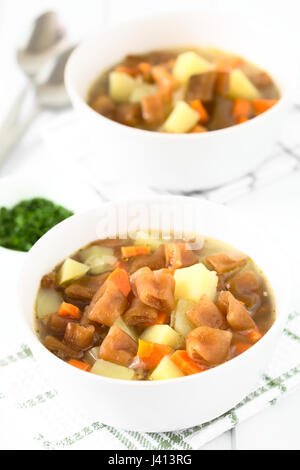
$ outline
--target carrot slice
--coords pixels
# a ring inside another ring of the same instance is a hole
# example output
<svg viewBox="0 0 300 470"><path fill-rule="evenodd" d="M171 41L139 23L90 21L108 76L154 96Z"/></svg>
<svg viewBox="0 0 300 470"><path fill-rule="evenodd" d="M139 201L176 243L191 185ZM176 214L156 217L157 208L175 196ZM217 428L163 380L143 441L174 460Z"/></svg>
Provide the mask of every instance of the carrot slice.
<svg viewBox="0 0 300 470"><path fill-rule="evenodd" d="M120 65L116 67L115 70L117 72L123 73L129 75L133 77L136 77L140 72L138 68L136 67L131 67L123 65Z"/></svg>
<svg viewBox="0 0 300 470"><path fill-rule="evenodd" d="M170 354L172 352L172 348L168 346L147 341L139 339L139 343L138 352L137 354L143 366L147 369L151 369L157 366L163 357Z"/></svg>
<svg viewBox="0 0 300 470"><path fill-rule="evenodd" d="M195 110L197 111L200 117L200 123L206 123L208 119L208 114L206 110L201 101L202 100L196 99L190 102L190 106Z"/></svg>
<svg viewBox="0 0 300 470"><path fill-rule="evenodd" d="M235 119L244 118L244 117L248 118L252 111L252 104L250 101L243 99L239 98L234 101L233 114L235 118Z"/></svg>
<svg viewBox="0 0 300 470"><path fill-rule="evenodd" d="M117 268L109 275L108 280L112 281L119 289L126 298L131 290L131 289L129 276L126 270L119 268Z"/></svg>
<svg viewBox="0 0 300 470"><path fill-rule="evenodd" d="M241 124L248 121L249 119L245 116L241 116L236 119L236 124Z"/></svg>
<svg viewBox="0 0 300 470"><path fill-rule="evenodd" d="M185 244L179 243L168 243L163 246L165 246L165 250L166 264L169 268L170 269L176 269L181 267L182 265L182 250L185 246Z"/></svg>
<svg viewBox="0 0 300 470"><path fill-rule="evenodd" d="M263 336L259 330L255 329L251 329L244 333L242 333L247 339L253 343L255 343L259 341L262 337Z"/></svg>
<svg viewBox="0 0 300 470"><path fill-rule="evenodd" d="M123 246L125 247L121 247L121 253L123 258L127 258L139 255L148 254L150 253L150 247L148 246Z"/></svg>
<svg viewBox="0 0 300 470"><path fill-rule="evenodd" d="M177 82L173 75L169 72L165 66L161 65L158 65L153 67L151 72L154 80L157 84L160 91L164 92L164 91L172 93L177 87Z"/></svg>
<svg viewBox="0 0 300 470"><path fill-rule="evenodd" d="M208 129L205 127L199 124L198 124L188 133L199 133L208 132Z"/></svg>
<svg viewBox="0 0 300 470"><path fill-rule="evenodd" d="M254 111L256 115L262 114L273 106L279 101L275 99L254 99L252 102Z"/></svg>
<svg viewBox="0 0 300 470"><path fill-rule="evenodd" d="M91 366L90 365L85 363L81 361L73 360L71 360L67 363L81 370L89 372L91 370Z"/></svg>
<svg viewBox="0 0 300 470"><path fill-rule="evenodd" d="M117 260L114 265L115 268L119 268L125 270L127 273L128 271L128 266L126 262L121 260Z"/></svg>
<svg viewBox="0 0 300 470"><path fill-rule="evenodd" d="M215 64L217 72L218 71L230 71L238 67L244 63L244 61L241 57L223 56L225 57L220 57L215 60Z"/></svg>
<svg viewBox="0 0 300 470"><path fill-rule="evenodd" d="M170 316L165 312L159 311L157 319L155 322L155 324L161 325L170 323L169 322Z"/></svg>
<svg viewBox="0 0 300 470"><path fill-rule="evenodd" d="M233 346L233 353L234 357L235 357L241 354L246 351L253 346L250 344L245 343L241 342L236 342Z"/></svg>
<svg viewBox="0 0 300 470"><path fill-rule="evenodd" d="M151 73L151 65L149 63L145 62L140 62L137 67L139 71L143 76L146 80L147 79L150 77Z"/></svg>
<svg viewBox="0 0 300 470"><path fill-rule="evenodd" d="M63 317L73 319L80 319L81 315L81 313L80 309L76 306L72 304L64 302L63 301L58 311L58 314Z"/></svg>
<svg viewBox="0 0 300 470"><path fill-rule="evenodd" d="M184 374L189 375L205 371L208 369L204 366L198 364L191 359L188 355L187 351L183 350L176 350L171 357L171 359L182 371Z"/></svg>

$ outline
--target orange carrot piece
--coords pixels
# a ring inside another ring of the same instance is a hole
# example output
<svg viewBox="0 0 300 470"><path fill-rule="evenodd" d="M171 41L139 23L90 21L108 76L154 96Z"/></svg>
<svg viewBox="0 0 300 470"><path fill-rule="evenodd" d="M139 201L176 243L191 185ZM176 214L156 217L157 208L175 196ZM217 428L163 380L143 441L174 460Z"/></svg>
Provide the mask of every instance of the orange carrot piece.
<svg viewBox="0 0 300 470"><path fill-rule="evenodd" d="M254 99L252 102L253 108L256 115L262 114L263 113L268 110L278 102L278 100L274 99Z"/></svg>
<svg viewBox="0 0 300 470"><path fill-rule="evenodd" d="M121 253L123 258L127 258L139 255L149 254L150 252L150 247L148 246L123 246L125 247L121 247Z"/></svg>
<svg viewBox="0 0 300 470"><path fill-rule="evenodd" d="M151 369L157 366L163 357L170 354L172 352L172 348L168 346L147 341L139 339L139 343L138 352L137 354L143 366L147 369Z"/></svg>
<svg viewBox="0 0 300 470"><path fill-rule="evenodd" d="M162 65L157 65L152 68L152 76L154 80L157 84L160 91L164 92L164 91L172 93L177 87L178 85L176 80L172 74L167 70L167 68Z"/></svg>
<svg viewBox="0 0 300 470"><path fill-rule="evenodd" d="M191 100L190 105L191 107L198 112L198 113L200 117L199 123L206 123L208 119L208 114L206 110L201 101L202 100L196 99L192 101Z"/></svg>
<svg viewBox="0 0 300 470"><path fill-rule="evenodd" d="M241 342L236 342L233 346L233 351L234 357L235 357L241 354L246 351L253 346L250 344L245 343Z"/></svg>
<svg viewBox="0 0 300 470"><path fill-rule="evenodd" d="M244 63L244 61L242 58L238 57L224 56L225 57L220 57L215 60L215 64L217 72L218 71L230 71L238 67Z"/></svg>
<svg viewBox="0 0 300 470"><path fill-rule="evenodd" d="M171 359L181 370L184 374L189 375L205 371L208 369L204 366L198 364L191 359L190 358L186 350L176 350L171 357Z"/></svg>
<svg viewBox="0 0 300 470"><path fill-rule="evenodd" d="M129 75L133 77L136 77L140 73L138 68L136 67L131 67L123 65L120 65L116 67L115 70L117 72L123 73Z"/></svg>
<svg viewBox="0 0 300 470"><path fill-rule="evenodd" d="M150 77L151 73L151 65L149 63L145 62L140 62L137 67L139 71L144 78L147 79Z"/></svg>
<svg viewBox="0 0 300 470"><path fill-rule="evenodd" d="M250 115L252 111L252 104L250 101L243 99L239 98L234 101L233 114L236 120L240 118L248 118Z"/></svg>
<svg viewBox="0 0 300 470"><path fill-rule="evenodd" d="M252 329L242 334L247 338L247 339L253 343L255 343L259 341L262 337L263 336L259 330L257 329Z"/></svg>
<svg viewBox="0 0 300 470"><path fill-rule="evenodd" d="M109 275L108 280L112 281L119 289L125 297L127 297L131 290L130 281L129 276L126 270L119 268L117 268Z"/></svg>
<svg viewBox="0 0 300 470"><path fill-rule="evenodd" d="M81 313L80 309L76 306L72 304L64 302L63 301L58 311L58 314L63 317L73 319L80 319L81 315Z"/></svg>
<svg viewBox="0 0 300 470"><path fill-rule="evenodd" d="M205 127L199 124L195 126L189 133L199 133L208 132L208 129Z"/></svg>
<svg viewBox="0 0 300 470"><path fill-rule="evenodd" d="M81 370L88 372L91 370L91 366L90 365L85 363L81 361L73 360L71 360L67 363Z"/></svg>
<svg viewBox="0 0 300 470"><path fill-rule="evenodd" d="M241 116L236 119L236 124L241 124L248 121L249 120L248 118L244 116Z"/></svg>
<svg viewBox="0 0 300 470"><path fill-rule="evenodd" d="M170 316L165 312L159 311L157 319L155 322L155 324L161 325L170 323L169 322Z"/></svg>
<svg viewBox="0 0 300 470"><path fill-rule="evenodd" d="M128 266L126 262L121 260L117 260L115 263L114 267L117 268L119 268L125 270L127 273L128 271Z"/></svg>
<svg viewBox="0 0 300 470"><path fill-rule="evenodd" d="M177 243L168 243L163 246L165 246L165 250L166 264L167 265L169 269L176 269L181 267L182 265L182 248L185 247L185 244Z"/></svg>

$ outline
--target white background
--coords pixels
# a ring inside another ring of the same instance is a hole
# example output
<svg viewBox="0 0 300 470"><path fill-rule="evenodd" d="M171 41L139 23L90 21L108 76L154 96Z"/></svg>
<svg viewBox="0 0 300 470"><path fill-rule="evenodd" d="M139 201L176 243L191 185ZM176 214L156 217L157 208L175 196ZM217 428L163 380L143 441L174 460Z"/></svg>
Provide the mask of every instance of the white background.
<svg viewBox="0 0 300 470"><path fill-rule="evenodd" d="M0 0L0 51L1 63L0 86L0 121L25 79L19 71L14 58L14 51L21 43L28 26L34 17L48 9L54 9L59 12L72 37L76 41L109 24L135 16L144 15L164 10L196 8L203 11L208 0L163 0L105 0ZM295 274L299 277L300 204L300 175L298 171L264 188L234 200L229 204L233 207L247 213L259 223L263 223L272 228L274 237L285 246ZM281 403L252 418L232 432L224 435L205 446L205 449L300 449L300 393L295 393L293 396L283 399ZM210 5L214 3L217 10L230 9L233 15L236 9L244 8L248 13L252 22L258 17L273 17L289 23L291 28L298 28L300 17L300 0L242 0L209 0ZM38 142L40 127L37 123L30 134L0 169L0 176L13 173L21 167L30 167L34 170L31 148L32 142ZM300 308L300 296L296 288L291 310ZM300 144L300 131L298 140Z"/></svg>

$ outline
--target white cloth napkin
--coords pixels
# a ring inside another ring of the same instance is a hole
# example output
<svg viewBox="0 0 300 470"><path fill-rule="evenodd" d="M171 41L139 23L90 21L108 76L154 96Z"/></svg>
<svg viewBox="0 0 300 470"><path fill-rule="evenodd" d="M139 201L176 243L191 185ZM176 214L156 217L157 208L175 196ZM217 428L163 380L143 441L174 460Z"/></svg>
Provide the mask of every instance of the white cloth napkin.
<svg viewBox="0 0 300 470"><path fill-rule="evenodd" d="M7 449L101 449L118 450L150 449L168 450L181 449L188 450L197 449L211 440L267 407L275 404L278 399L300 386L300 313L292 313L275 351L271 362L265 373L245 398L234 408L211 422L178 432L156 433L138 433L116 429L102 424L86 412L83 399L81 409L75 408L70 397L66 397L56 391L55 386L48 378L46 369L36 362L28 346L23 342L21 333L17 327L17 321L12 321L10 331L0 331L0 414L1 418L0 439L1 447ZM1 312L6 315L15 315L15 307L12 302L7 302L7 309Z"/></svg>

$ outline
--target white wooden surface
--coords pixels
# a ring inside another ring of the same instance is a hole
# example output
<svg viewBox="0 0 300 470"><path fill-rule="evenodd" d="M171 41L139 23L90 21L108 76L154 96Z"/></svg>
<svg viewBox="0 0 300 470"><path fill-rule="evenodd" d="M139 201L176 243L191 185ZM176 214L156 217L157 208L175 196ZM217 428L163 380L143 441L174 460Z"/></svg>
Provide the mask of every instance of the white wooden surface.
<svg viewBox="0 0 300 470"><path fill-rule="evenodd" d="M48 8L58 10L71 33L71 37L76 40L108 24L136 16L149 14L164 10L196 8L204 11L207 1L194 0L163 0L153 0L149 2L138 0L87 0L86 2L69 0L27 0L23 3L18 0L0 0L0 55L1 59L0 92L0 121L24 79L17 68L14 58L14 51L32 18ZM274 237L282 242L297 273L300 260L299 250L300 224L299 210L300 206L300 175L299 171L276 183L232 201L230 205L238 210L246 211L260 222L266 223L274 228ZM285 398L282 402L252 418L232 432L227 433L203 447L203 450L214 449L300 449L300 393ZM44 123L52 119L52 115L47 113L35 125L22 143L0 169L0 176L13 173L17 168L30 167L32 171L43 163L46 153L40 137ZM273 1L265 0L244 0L243 9L247 8L249 12L249 20L255 20L255 15L280 15L282 21L288 21L293 25L299 21L300 7L298 0ZM241 8L240 0L210 0L218 10L225 8L231 9L234 15L235 9ZM292 308L300 308L300 293L295 292Z"/></svg>

